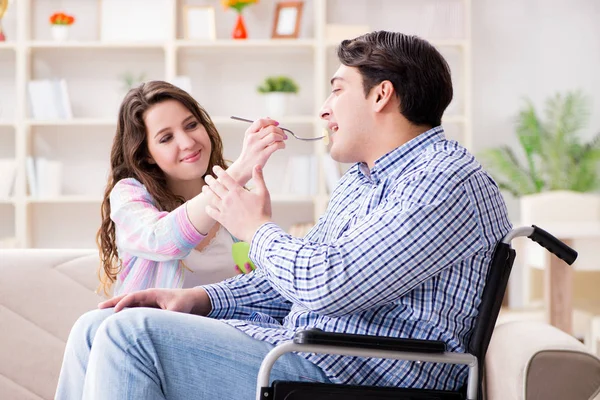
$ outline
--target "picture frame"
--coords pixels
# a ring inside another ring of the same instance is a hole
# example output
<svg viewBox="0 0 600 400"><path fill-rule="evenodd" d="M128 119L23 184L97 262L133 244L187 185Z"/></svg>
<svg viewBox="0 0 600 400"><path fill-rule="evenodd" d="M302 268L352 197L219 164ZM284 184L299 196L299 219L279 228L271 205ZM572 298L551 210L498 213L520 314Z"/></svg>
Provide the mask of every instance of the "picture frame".
<svg viewBox="0 0 600 400"><path fill-rule="evenodd" d="M291 38L293 39L298 38L299 34L304 2L302 1L283 1L276 4L274 21L272 33L272 38Z"/></svg>
<svg viewBox="0 0 600 400"><path fill-rule="evenodd" d="M99 23L100 35L100 40L104 42L159 42L168 40L170 35L170 27L169 18L164 18L171 13L172 3L168 0L129 0L125 1L121 0L99 0L99 13L100 19Z"/></svg>
<svg viewBox="0 0 600 400"><path fill-rule="evenodd" d="M193 40L216 40L215 6L185 5L183 10L184 28L184 39Z"/></svg>

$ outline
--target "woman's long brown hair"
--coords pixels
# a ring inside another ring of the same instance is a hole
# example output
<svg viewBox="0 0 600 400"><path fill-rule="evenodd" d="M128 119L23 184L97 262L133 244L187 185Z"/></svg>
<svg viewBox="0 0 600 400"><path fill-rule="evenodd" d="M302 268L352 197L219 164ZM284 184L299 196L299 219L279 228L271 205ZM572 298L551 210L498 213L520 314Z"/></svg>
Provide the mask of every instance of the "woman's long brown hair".
<svg viewBox="0 0 600 400"><path fill-rule="evenodd" d="M161 210L170 212L186 201L168 190L165 173L156 165L148 162L149 155L144 117L148 109L154 105L167 100L177 100L190 111L205 128L209 136L212 149L206 175L217 165L225 169L222 141L214 124L205 110L185 91L164 81L150 81L130 90L124 99L119 110L117 126L110 157L110 172L101 207L101 226L96 237L101 263L98 272L100 283L99 289L106 295L117 278L122 266L117 253L115 225L111 218L110 194L116 183L125 178L134 178L144 185L154 200L155 206Z"/></svg>

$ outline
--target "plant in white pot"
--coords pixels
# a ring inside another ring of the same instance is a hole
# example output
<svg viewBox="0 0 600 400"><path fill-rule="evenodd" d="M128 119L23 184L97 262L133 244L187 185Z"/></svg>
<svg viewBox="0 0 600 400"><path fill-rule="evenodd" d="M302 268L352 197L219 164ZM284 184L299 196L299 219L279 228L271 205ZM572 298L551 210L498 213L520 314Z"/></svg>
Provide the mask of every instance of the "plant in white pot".
<svg viewBox="0 0 600 400"><path fill-rule="evenodd" d="M56 13L52 14L49 20L51 25L51 32L53 37L55 41L65 41L68 39L70 27L75 21L75 17L61 12Z"/></svg>
<svg viewBox="0 0 600 400"><path fill-rule="evenodd" d="M524 157L526 165L522 165L517 156L508 146L486 150L480 154L480 158L501 188L521 199L521 223L529 223L537 221L574 222L595 218L600 220L600 197L597 193L600 188L600 133L586 143L579 139L578 134L587 124L589 115L588 100L579 90L553 96L546 100L545 119L540 118L532 103L528 100L518 116L516 132Z"/></svg>
<svg viewBox="0 0 600 400"><path fill-rule="evenodd" d="M287 105L290 95L296 94L299 90L297 83L292 78L284 76L271 76L266 78L264 82L257 89L259 93L264 94L266 103L267 115L271 117L280 117L285 115L287 110Z"/></svg>

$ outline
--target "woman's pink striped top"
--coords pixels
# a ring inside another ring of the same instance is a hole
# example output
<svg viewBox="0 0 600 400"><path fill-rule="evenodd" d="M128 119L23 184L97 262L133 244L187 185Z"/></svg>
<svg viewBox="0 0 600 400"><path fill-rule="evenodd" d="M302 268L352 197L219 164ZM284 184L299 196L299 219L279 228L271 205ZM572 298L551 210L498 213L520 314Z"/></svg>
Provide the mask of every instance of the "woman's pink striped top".
<svg viewBox="0 0 600 400"><path fill-rule="evenodd" d="M150 194L140 182L131 177L117 182L110 194L111 217L116 227L116 241L119 257L122 262L122 269L118 277L114 290L114 296L148 288L180 288L183 284L183 268L182 261L205 236L198 232L189 220L185 204L170 212L161 211L156 207Z"/></svg>

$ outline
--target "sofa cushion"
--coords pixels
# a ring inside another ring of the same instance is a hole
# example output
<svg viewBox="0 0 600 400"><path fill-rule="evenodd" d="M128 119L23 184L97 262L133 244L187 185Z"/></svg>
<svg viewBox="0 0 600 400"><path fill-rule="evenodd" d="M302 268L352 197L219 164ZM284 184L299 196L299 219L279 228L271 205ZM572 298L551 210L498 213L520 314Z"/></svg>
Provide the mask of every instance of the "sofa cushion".
<svg viewBox="0 0 600 400"><path fill-rule="evenodd" d="M53 399L62 360L65 344L72 326L79 316L95 307L102 298L94 292L98 282L96 272L99 262L97 250L48 250L29 249L25 250L0 250L0 328L0 393L10 399Z"/></svg>

